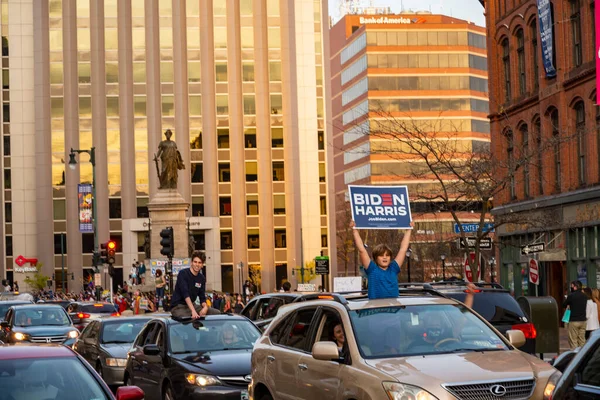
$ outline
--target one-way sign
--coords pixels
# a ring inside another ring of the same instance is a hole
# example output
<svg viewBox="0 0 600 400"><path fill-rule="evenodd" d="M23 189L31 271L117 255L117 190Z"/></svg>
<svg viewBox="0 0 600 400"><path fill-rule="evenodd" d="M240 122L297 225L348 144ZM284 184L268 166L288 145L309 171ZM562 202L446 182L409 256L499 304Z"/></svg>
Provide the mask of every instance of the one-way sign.
<svg viewBox="0 0 600 400"><path fill-rule="evenodd" d="M521 246L521 255L526 255L535 253L544 252L545 250L545 243L541 243L531 244L523 246Z"/></svg>
<svg viewBox="0 0 600 400"><path fill-rule="evenodd" d="M476 237L466 237L466 241L462 238L458 238L458 245L459 249L472 248L474 248L476 243ZM480 239L480 249L485 250L491 250L492 248L492 242L491 238L487 237Z"/></svg>

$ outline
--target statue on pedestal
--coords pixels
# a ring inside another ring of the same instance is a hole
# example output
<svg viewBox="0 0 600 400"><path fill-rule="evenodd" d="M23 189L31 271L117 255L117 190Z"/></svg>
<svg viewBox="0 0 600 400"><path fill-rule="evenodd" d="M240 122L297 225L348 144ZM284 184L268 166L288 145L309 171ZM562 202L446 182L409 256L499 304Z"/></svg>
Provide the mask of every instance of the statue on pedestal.
<svg viewBox="0 0 600 400"><path fill-rule="evenodd" d="M158 152L154 158L155 163L159 180L159 189L176 189L177 187L178 170L186 169L185 168L182 157L174 141L170 140L172 133L169 128L165 133L166 139L160 142L158 148ZM160 170L158 160L160 158L161 163Z"/></svg>

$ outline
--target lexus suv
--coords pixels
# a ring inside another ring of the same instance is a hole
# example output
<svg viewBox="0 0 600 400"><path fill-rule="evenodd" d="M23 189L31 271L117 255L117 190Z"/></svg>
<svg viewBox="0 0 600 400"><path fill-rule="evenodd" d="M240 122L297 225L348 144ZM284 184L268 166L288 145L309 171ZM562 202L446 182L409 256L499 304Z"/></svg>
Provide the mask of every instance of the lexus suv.
<svg viewBox="0 0 600 400"><path fill-rule="evenodd" d="M561 374L547 363L516 348L526 342L522 330L508 330L505 337L484 319L456 300L447 297L425 285L421 288L402 288L397 298L369 300L364 293L353 295L323 294L309 302L297 302L281 307L276 317L256 343L252 356L252 379L249 388L250 398L256 400L287 399L419 399L423 400L492 399L549 399Z"/></svg>

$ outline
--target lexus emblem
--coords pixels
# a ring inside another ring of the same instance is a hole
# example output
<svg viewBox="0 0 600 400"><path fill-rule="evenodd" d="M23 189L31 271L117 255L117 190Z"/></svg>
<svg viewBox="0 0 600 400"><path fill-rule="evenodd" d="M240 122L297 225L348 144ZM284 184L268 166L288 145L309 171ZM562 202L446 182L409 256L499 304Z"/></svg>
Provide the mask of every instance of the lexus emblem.
<svg viewBox="0 0 600 400"><path fill-rule="evenodd" d="M245 381L247 382L251 382L251 375L246 375L244 378Z"/></svg>
<svg viewBox="0 0 600 400"><path fill-rule="evenodd" d="M497 397L500 397L505 395L507 391L505 387L501 385L497 384L492 386L491 385L490 390L491 394Z"/></svg>

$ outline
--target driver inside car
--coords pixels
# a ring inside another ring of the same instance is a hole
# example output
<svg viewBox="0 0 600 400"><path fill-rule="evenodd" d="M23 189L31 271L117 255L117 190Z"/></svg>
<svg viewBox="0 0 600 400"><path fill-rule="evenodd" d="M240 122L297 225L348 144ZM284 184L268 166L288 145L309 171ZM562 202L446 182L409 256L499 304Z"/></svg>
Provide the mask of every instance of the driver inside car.
<svg viewBox="0 0 600 400"><path fill-rule="evenodd" d="M411 349L426 352L435 351L441 347L445 343L452 341L458 341L447 333L449 332L442 323L440 316L428 315L424 322L424 331L421 336L412 343Z"/></svg>

